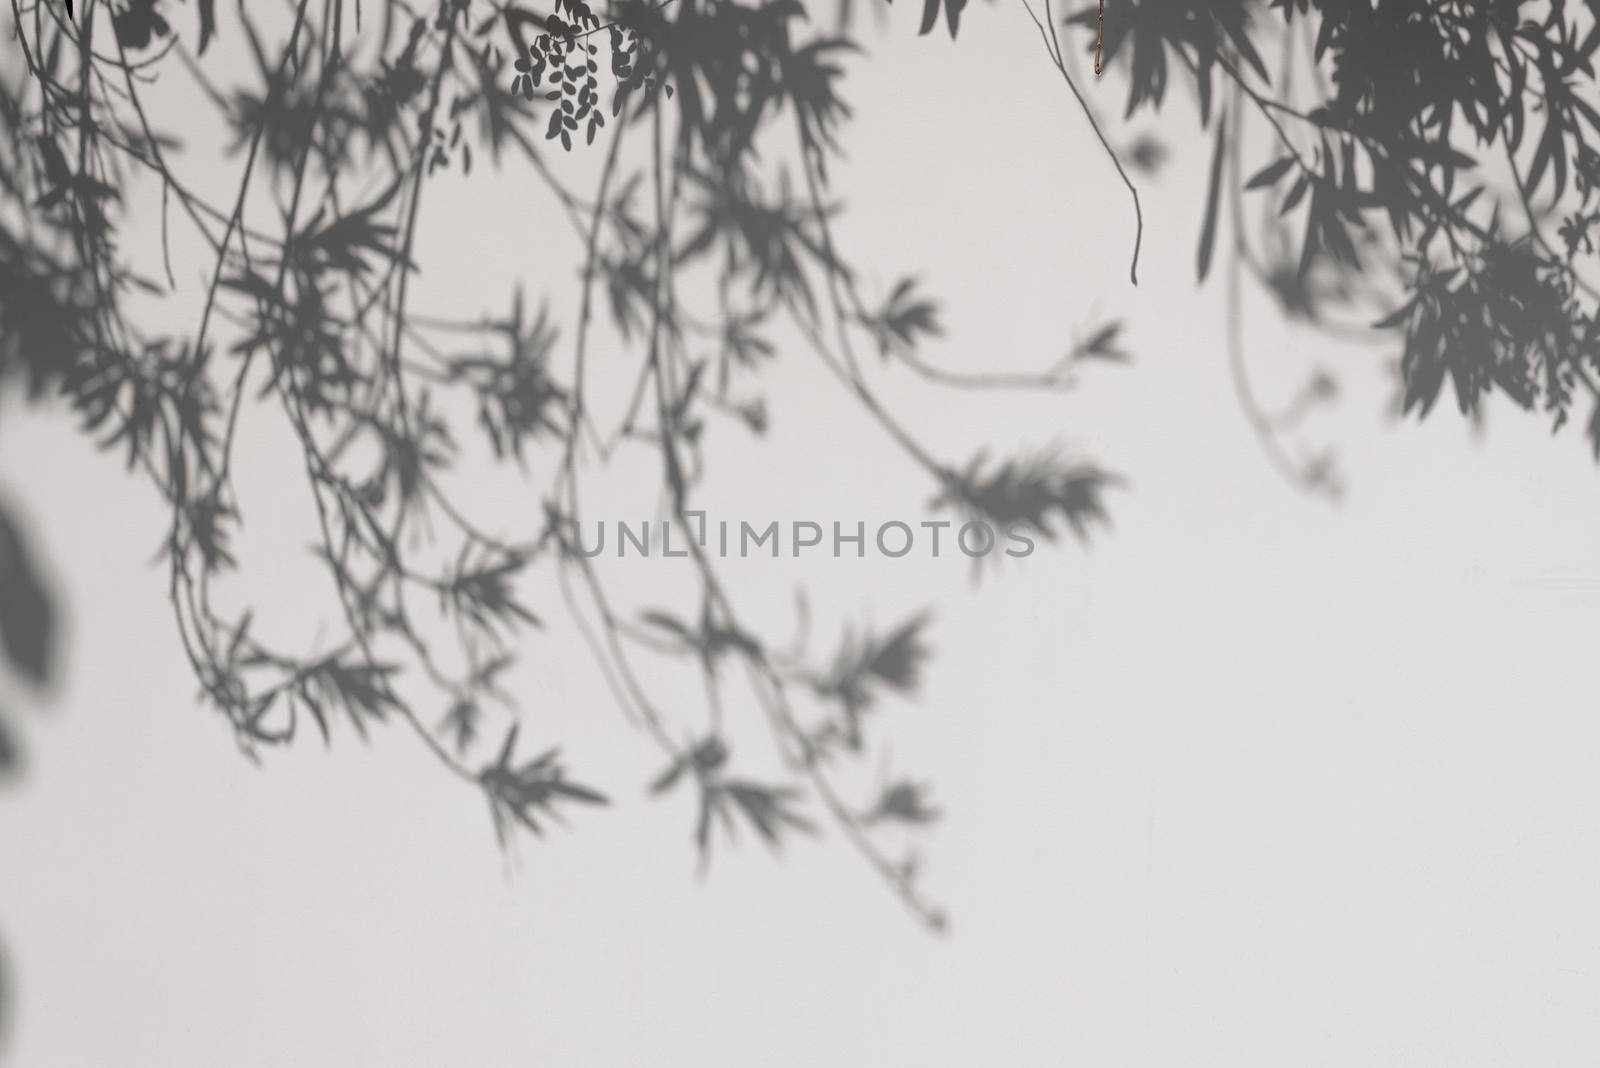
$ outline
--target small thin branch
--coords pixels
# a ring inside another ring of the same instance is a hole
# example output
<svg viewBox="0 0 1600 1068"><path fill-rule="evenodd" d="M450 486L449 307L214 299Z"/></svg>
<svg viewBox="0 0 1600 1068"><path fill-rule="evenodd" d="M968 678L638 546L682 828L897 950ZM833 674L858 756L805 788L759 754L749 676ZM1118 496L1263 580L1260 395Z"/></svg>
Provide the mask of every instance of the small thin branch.
<svg viewBox="0 0 1600 1068"><path fill-rule="evenodd" d="M1138 191L1117 153L1108 140L1093 110L1066 68L1060 43L1055 31L1050 0L1046 0L1046 18L1049 22L1049 29L1039 18L1028 0L1022 0L1023 6L1039 31L1048 55L1072 94L1132 199L1136 218L1136 232L1130 270L1130 280L1133 285L1138 286L1138 269L1144 229L1142 207Z"/></svg>

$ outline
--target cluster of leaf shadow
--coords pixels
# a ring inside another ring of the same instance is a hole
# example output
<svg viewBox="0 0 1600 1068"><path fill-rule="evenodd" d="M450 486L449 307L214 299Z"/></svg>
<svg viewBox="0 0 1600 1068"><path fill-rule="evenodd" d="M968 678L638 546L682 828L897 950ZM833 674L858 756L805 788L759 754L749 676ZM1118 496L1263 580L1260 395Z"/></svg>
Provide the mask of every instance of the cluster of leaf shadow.
<svg viewBox="0 0 1600 1068"><path fill-rule="evenodd" d="M707 556L694 555L701 593L687 623L669 611L622 608L575 543L585 483L624 449L656 454L669 515L684 524L716 434L761 435L771 419L759 386L785 321L939 489L941 506L1047 530L1058 513L1081 535L1102 515L1099 467L1046 451L1017 464L951 463L921 442L878 400L871 378L897 365L954 385L1062 386L1077 360L1117 356L1110 327L1043 374L966 380L921 358L918 344L940 333L937 307L909 277L872 305L834 242L828 167L849 109L839 95L848 38L810 32L798 3L617 5L603 25L584 5L563 3L543 17L511 6L450 2L419 18L385 4L358 29L342 3L303 0L274 44L247 10L189 44L163 19L92 1L68 20L46 3L14 9L29 77L6 83L6 269L27 299L4 303L7 370L72 404L86 431L152 482L171 512L163 547L172 609L204 702L223 715L246 754L293 741L308 726L331 740L342 721L361 734L397 720L488 802L497 829L539 832L567 806L605 804L607 795L570 773L553 741L524 753L505 679L531 635L561 619L588 636L626 714L663 753L662 791L692 783L701 813L694 836L702 855L742 825L770 843L818 827L818 804L919 916L937 927L944 917L915 884L915 848L895 856L896 843L934 819L925 785L899 778L847 797L842 765L867 759L867 712L916 690L926 615L885 634L849 633L822 659L753 632ZM515 294L506 313L437 320L412 311L408 298L417 220L430 176L447 167L469 174L476 157L534 174L581 246L582 298L567 330ZM241 565L232 542L246 509L232 474L241 408L274 408L297 440L342 636L311 649L274 642L216 592ZM176 68L228 124L240 180L232 200L212 201L185 181L181 150L145 107L148 71ZM515 540L481 529L450 479L473 431L504 461L542 470L540 523ZM600 427L586 394L589 323L602 302L637 360L632 402L619 426ZM203 299L187 332L149 331L137 301L175 289L167 228L187 224L213 252ZM641 681L635 661L653 655L686 658L707 679L706 709L665 709ZM723 705L759 708L784 775L740 773ZM142 177L160 182L165 210L160 249L123 247L124 196ZM543 146L572 147L608 134L598 187L586 193L567 187ZM241 34L255 67L238 85L219 85L201 57L214 32ZM538 567L557 572L566 606L525 605L526 578ZM698 307L680 295L696 271L715 277L716 306ZM274 198L278 225L252 205ZM786 148L794 163L764 163Z"/></svg>
<svg viewBox="0 0 1600 1068"><path fill-rule="evenodd" d="M1084 362L1122 360L1117 324L1107 324L1039 371L951 371L926 351L940 335L939 305L909 276L874 301L835 236L831 172L851 110L841 95L853 39L812 22L797 0L624 0L599 13L577 0L540 12L488 0L446 0L417 15L401 4L297 0L276 36L244 10L220 21L205 0L193 51L156 0L87 0L71 19L48 2L12 0L26 77L0 78L0 373L67 401L90 433L154 486L172 519L162 547L172 611L204 702L224 718L246 754L294 741L308 723L328 739L340 719L360 733L397 721L488 804L497 830L541 831L564 810L606 804L607 794L569 772L552 738L526 753L505 677L530 637L561 624L585 635L623 712L662 756L653 793L695 792L699 851L743 828L774 845L829 819L919 918L938 928L945 914L923 894L915 836L938 817L925 784L901 777L851 792L874 745L869 713L916 694L929 650L926 613L884 633L845 630L828 655L757 633L707 553L691 551L698 593L682 610L624 608L576 541L590 481L624 450L654 457L667 516L690 534L698 484L729 436L761 436L773 417L760 383L789 335L868 414L933 489L935 509L1082 539L1104 518L1110 471L1054 449L953 459L917 436L879 396L883 377L903 371L957 389L1063 389ZM1318 490L1338 485L1328 455L1298 456L1286 441L1334 388L1319 375L1280 412L1259 404L1245 372L1237 313L1241 279L1252 276L1307 325L1399 341L1405 408L1427 413L1448 380L1465 412L1493 389L1563 420L1577 397L1596 393L1597 325L1583 269L1600 218L1591 60L1600 36L1565 5L1381 4L1350 0L1120 0L1106 7L1104 63L1127 90L1126 117L1162 109L1182 81L1213 138L1196 268L1202 280L1223 256L1234 308L1234 369L1246 415L1287 477ZM583 285L569 316L512 296L504 313L426 317L409 302L418 219L432 175L481 162L525 173L572 237ZM297 444L341 636L311 649L268 639L215 591L239 563L230 543L246 509L231 473L243 405L276 411ZM231 131L238 188L216 203L185 182L182 152L143 105L155 69L186 75ZM532 471L539 521L515 539L482 529L452 482L468 434L481 434L496 458ZM1080 87L1078 44L1092 52L1097 11L1056 12L1049 3L1032 14L1045 50L1130 190L1164 155L1149 137L1123 148ZM175 289L166 227L187 226L212 252L193 327L170 334L145 327L138 301ZM590 398L590 326L601 308L632 349L626 415L602 426ZM666 707L636 665L653 656L674 657L706 682L704 707ZM163 201L161 248L124 248L124 190L155 181ZM743 773L724 708L763 724L783 775ZM255 63L236 85L217 85L201 56L217 35L241 34ZM551 147L581 141L603 156L593 189L571 188ZM520 591L536 568L554 573L565 603L529 606ZM928 0L922 27L958 29L963 0ZM1514 175L1508 191L1474 178L1491 153ZM1273 147L1247 165L1248 129Z"/></svg>
<svg viewBox="0 0 1600 1068"><path fill-rule="evenodd" d="M1196 265L1203 281L1219 256L1227 257L1236 378L1247 415L1286 476L1311 489L1338 490L1329 455L1293 458L1282 439L1332 386L1322 373L1281 413L1259 405L1244 370L1238 292L1242 276L1256 279L1291 320L1397 349L1398 410L1426 416L1448 385L1461 413L1481 419L1487 397L1497 391L1523 409L1544 409L1558 430L1581 403L1589 440L1600 459L1600 321L1596 321L1595 234L1600 224L1600 102L1593 65L1600 41L1595 5L1520 2L1376 4L1361 0L1294 0L1124 4L1106 23L1106 52L1128 78L1127 115L1162 108L1174 80L1191 87L1201 124L1212 130L1211 162Z"/></svg>

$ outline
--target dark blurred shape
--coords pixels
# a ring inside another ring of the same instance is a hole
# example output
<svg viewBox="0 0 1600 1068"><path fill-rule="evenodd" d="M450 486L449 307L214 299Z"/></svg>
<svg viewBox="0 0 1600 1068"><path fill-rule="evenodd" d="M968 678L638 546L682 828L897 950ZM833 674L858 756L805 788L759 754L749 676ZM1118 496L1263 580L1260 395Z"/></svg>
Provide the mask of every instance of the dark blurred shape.
<svg viewBox="0 0 1600 1068"><path fill-rule="evenodd" d="M48 683L53 676L56 632L56 613L49 590L41 577L20 529L9 510L0 503L0 646L13 669L37 687ZM0 738L0 768L7 766L6 755L8 748Z"/></svg>
<svg viewBox="0 0 1600 1068"><path fill-rule="evenodd" d="M47 684L54 676L56 644L56 612L50 590L41 577L17 523L4 503L0 503L0 647L11 669L36 686ZM21 765L21 754L6 708L0 708L0 781L12 777ZM0 1050L4 1049L9 1023L10 982L4 953L0 951Z"/></svg>
<svg viewBox="0 0 1600 1068"><path fill-rule="evenodd" d="M12 735L8 726L6 709L0 706L0 780L15 773L20 764L20 755L15 738Z"/></svg>
<svg viewBox="0 0 1600 1068"><path fill-rule="evenodd" d="M1129 164L1134 170L1153 177L1157 175L1169 158L1169 153L1165 145L1159 140L1145 133L1138 138L1126 149L1126 158Z"/></svg>

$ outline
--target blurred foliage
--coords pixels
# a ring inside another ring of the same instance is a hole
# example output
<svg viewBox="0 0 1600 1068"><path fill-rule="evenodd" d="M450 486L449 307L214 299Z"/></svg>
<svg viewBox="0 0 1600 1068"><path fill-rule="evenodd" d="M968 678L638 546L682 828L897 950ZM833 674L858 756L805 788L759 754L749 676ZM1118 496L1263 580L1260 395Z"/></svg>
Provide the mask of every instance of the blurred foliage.
<svg viewBox="0 0 1600 1068"><path fill-rule="evenodd" d="M55 597L20 522L4 501L0 501L0 661L16 676L39 689L55 679L59 640ZM4 708L0 708L0 781L16 772L21 758L20 748Z"/></svg>
<svg viewBox="0 0 1600 1068"><path fill-rule="evenodd" d="M1597 3L1432 0L1407 4L1344 0L1130 0L1109 7L1104 29L1106 62L1126 79L1126 117L1163 110L1177 81L1183 83L1213 141L1197 261L1201 280L1225 257L1235 320L1241 276L1255 279L1290 319L1396 350L1397 410L1425 417L1447 389L1460 413L1479 421L1489 395L1499 393L1522 409L1543 411L1557 431L1576 414L1600 459L1600 321L1596 317L1596 235L1600 228L1600 92L1593 69L1600 38ZM1313 490L1338 491L1328 454L1292 459L1281 441L1311 408L1335 393L1326 372L1317 372L1284 413L1263 411L1246 380L1239 383L1247 414L1287 476ZM1133 149L1152 168L1163 158L1158 141L1147 139ZM1087 35L1096 15L1086 6L1067 21ZM1243 355L1235 352L1234 373L1244 380Z"/></svg>

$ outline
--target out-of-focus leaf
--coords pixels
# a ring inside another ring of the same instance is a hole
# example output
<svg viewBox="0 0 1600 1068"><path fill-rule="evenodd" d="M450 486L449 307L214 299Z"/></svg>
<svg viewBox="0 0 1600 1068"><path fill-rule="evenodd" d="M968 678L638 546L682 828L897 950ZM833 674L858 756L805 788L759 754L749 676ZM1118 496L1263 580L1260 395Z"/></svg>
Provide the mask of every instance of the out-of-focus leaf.
<svg viewBox="0 0 1600 1068"><path fill-rule="evenodd" d="M1294 165L1293 157L1285 156L1264 167L1251 178L1244 187L1248 190L1254 190L1273 185Z"/></svg>
<svg viewBox="0 0 1600 1068"><path fill-rule="evenodd" d="M1225 116L1218 123L1206 201L1206 206L1197 255L1197 272L1202 282L1208 275L1214 251L1221 195L1221 183L1225 151L1227 124Z"/></svg>
<svg viewBox="0 0 1600 1068"><path fill-rule="evenodd" d="M53 670L56 639L56 612L51 595L17 523L4 506L0 504L0 642L11 664L35 685L49 682Z"/></svg>
<svg viewBox="0 0 1600 1068"><path fill-rule="evenodd" d="M20 763L20 751L7 718L8 714L4 708L0 708L0 780L15 773Z"/></svg>
<svg viewBox="0 0 1600 1068"><path fill-rule="evenodd" d="M867 812L865 818L867 823L896 822L915 826L936 822L940 817L940 811L929 803L925 786L909 781L899 781L885 788L873 808Z"/></svg>
<svg viewBox="0 0 1600 1068"><path fill-rule="evenodd" d="M1109 520L1103 500L1106 489L1119 483L1117 476L1089 462L1071 460L1050 448L1031 455L990 465L985 453L978 454L964 471L948 472L944 489L934 502L936 507L955 507L1002 529L1019 524L1041 533L1048 540L1055 540L1054 518L1059 515L1080 541L1087 541L1091 525Z"/></svg>
<svg viewBox="0 0 1600 1068"><path fill-rule="evenodd" d="M198 54L203 55L211 42L215 32L215 0L197 0L199 23L199 33Z"/></svg>
<svg viewBox="0 0 1600 1068"><path fill-rule="evenodd" d="M507 733L496 761L480 770L478 780L488 797L497 837L503 846L508 844L511 825L516 822L536 835L543 835L542 818L560 820L557 805L564 802L600 806L609 805L608 799L598 791L568 779L557 749L551 749L531 759L514 764L514 756L520 725L514 725Z"/></svg>
<svg viewBox="0 0 1600 1068"><path fill-rule="evenodd" d="M1113 321L1098 329L1086 339L1074 346L1069 359L1097 359L1111 362L1124 363L1130 360L1129 354L1118 346L1117 342L1123 329L1123 324L1119 321Z"/></svg>

